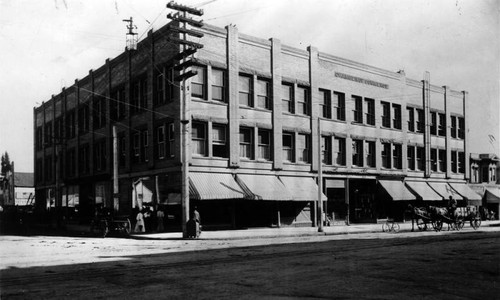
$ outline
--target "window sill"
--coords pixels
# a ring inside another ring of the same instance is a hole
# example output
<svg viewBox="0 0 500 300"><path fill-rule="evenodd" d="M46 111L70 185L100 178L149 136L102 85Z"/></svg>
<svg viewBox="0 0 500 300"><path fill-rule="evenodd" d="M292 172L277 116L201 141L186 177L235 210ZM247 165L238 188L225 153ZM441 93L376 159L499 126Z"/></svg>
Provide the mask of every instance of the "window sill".
<svg viewBox="0 0 500 300"><path fill-rule="evenodd" d="M226 102L214 100L210 100L199 98L192 98L192 101L197 102L203 103L207 103L217 105L226 106L229 104Z"/></svg>
<svg viewBox="0 0 500 300"><path fill-rule="evenodd" d="M359 122L352 121L351 124L354 125L367 127L376 128L376 126L375 125L367 124Z"/></svg>
<svg viewBox="0 0 500 300"><path fill-rule="evenodd" d="M266 112L271 113L272 111L271 109L267 109L258 107L244 106L240 105L239 108L242 109L252 110Z"/></svg>

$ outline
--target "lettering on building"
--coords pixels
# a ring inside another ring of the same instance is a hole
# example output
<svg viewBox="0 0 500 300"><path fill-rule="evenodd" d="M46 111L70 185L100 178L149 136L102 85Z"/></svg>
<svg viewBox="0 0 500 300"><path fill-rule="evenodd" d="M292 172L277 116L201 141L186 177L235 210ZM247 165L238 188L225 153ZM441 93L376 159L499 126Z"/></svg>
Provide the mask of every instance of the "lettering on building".
<svg viewBox="0 0 500 300"><path fill-rule="evenodd" d="M336 77L352 81L356 82L373 86L382 88L387 89L389 88L389 85L371 80L366 79L350 75L342 73L336 72L335 73L335 77Z"/></svg>

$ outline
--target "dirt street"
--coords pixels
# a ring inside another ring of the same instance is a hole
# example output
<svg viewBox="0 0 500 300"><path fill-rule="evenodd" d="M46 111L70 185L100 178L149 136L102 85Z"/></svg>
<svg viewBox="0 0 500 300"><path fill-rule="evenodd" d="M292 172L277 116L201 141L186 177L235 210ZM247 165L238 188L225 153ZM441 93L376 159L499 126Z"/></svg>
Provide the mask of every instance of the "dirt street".
<svg viewBox="0 0 500 300"><path fill-rule="evenodd" d="M338 299L492 299L500 295L500 234L498 229L486 228L480 231L385 234L381 233L285 238L233 240L178 240L56 237L38 236L33 237L1 236L0 253L1 299L129 298L174 299L312 299L317 298Z"/></svg>

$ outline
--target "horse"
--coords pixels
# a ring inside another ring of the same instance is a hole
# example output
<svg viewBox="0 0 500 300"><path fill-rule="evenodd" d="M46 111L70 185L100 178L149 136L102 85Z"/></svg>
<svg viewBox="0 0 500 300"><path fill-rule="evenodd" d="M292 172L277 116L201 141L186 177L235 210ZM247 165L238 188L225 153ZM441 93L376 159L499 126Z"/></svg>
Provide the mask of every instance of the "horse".
<svg viewBox="0 0 500 300"><path fill-rule="evenodd" d="M429 206L429 211L432 222L436 231L440 231L442 228L442 223L446 223L448 226L448 230L453 229L460 230L463 223L458 212L454 209L449 209L441 207Z"/></svg>

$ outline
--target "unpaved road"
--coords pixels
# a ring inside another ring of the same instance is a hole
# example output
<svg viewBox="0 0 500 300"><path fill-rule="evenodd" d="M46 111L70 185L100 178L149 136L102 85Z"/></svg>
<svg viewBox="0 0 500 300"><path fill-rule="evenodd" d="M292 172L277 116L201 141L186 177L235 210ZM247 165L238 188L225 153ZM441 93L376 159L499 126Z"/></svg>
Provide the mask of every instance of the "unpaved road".
<svg viewBox="0 0 500 300"><path fill-rule="evenodd" d="M145 239L141 240L112 238L101 239L65 237L28 237L0 236L0 275L1 299L93 299L97 298L162 299L382 299L497 299L500 294L500 234L497 229L485 229L477 232L443 233L361 234L349 236L313 236L289 238L234 240L165 240Z"/></svg>

